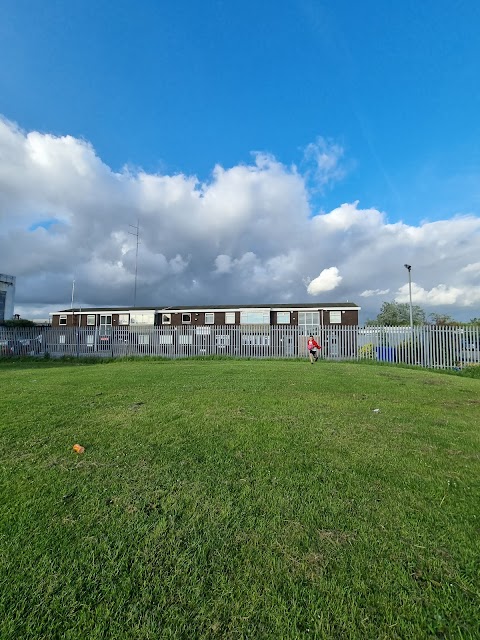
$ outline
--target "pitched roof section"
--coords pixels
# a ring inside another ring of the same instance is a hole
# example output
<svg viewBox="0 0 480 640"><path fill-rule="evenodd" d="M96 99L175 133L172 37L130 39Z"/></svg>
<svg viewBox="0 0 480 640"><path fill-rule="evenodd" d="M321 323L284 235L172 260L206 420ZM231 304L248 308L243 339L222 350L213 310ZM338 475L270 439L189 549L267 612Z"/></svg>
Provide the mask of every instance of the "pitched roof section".
<svg viewBox="0 0 480 640"><path fill-rule="evenodd" d="M160 307L162 306L150 307L93 307L71 308L52 313L50 315L57 313L69 313L73 312L77 313L81 312L85 313L92 312L114 312L125 313L129 312L156 311L184 311L197 310L201 311L220 310L263 309L362 309L356 303L348 302L326 303L317 302L313 303L300 303L292 304L288 303L274 304L223 305L197 305Z"/></svg>

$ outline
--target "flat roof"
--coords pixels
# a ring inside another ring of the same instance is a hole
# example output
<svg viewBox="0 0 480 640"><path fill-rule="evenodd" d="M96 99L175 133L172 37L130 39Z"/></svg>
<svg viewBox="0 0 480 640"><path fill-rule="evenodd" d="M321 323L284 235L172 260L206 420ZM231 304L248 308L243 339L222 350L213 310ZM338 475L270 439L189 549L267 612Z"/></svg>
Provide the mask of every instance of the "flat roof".
<svg viewBox="0 0 480 640"><path fill-rule="evenodd" d="M198 311L223 310L262 309L358 309L362 309L358 305L352 302L346 302L328 303L317 302L313 303L300 303L258 304L224 305L195 305L183 306L129 307L85 307L65 309L57 312L52 312L50 315L61 313L117 312L121 313L150 311L157 312L180 311L200 310Z"/></svg>

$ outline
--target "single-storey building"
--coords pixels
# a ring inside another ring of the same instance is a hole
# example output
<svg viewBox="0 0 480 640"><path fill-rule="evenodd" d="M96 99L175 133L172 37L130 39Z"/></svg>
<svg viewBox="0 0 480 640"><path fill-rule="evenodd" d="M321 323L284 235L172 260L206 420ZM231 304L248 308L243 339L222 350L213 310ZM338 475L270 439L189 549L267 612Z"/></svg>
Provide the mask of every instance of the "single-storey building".
<svg viewBox="0 0 480 640"><path fill-rule="evenodd" d="M322 303L245 305L230 306L224 305L133 308L129 307L115 308L100 307L96 308L74 308L52 313L52 326L81 327L99 327L108 331L108 328L126 326L205 326L282 325L300 326L306 332L317 334L321 327L330 326L358 326L360 307L351 302L329 303Z"/></svg>
<svg viewBox="0 0 480 640"><path fill-rule="evenodd" d="M52 340L58 344L51 347L52 352L67 352L75 347L78 352L108 351L115 355L138 353L154 355L176 356L200 354L224 354L258 356L291 356L305 352L306 336L311 334L321 341L324 355L351 355L356 349L356 331L360 307L350 302L336 303L314 303L229 306L225 305L131 308L74 308L52 313Z"/></svg>

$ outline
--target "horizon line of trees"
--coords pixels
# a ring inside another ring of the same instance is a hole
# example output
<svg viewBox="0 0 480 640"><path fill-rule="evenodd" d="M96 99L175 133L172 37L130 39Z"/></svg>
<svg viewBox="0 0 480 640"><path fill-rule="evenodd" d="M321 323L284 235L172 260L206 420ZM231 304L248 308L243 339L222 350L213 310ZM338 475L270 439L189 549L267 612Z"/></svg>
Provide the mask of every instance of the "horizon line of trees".
<svg viewBox="0 0 480 640"><path fill-rule="evenodd" d="M365 322L366 326L410 326L410 305L407 303L400 303L393 301L383 303L379 313L375 319L370 319ZM438 326L467 326L469 325L480 326L480 317L474 317L468 322L457 321L451 315L436 313L430 313L427 320L427 315L424 309L418 305L412 305L412 312L413 324L417 326L426 324Z"/></svg>

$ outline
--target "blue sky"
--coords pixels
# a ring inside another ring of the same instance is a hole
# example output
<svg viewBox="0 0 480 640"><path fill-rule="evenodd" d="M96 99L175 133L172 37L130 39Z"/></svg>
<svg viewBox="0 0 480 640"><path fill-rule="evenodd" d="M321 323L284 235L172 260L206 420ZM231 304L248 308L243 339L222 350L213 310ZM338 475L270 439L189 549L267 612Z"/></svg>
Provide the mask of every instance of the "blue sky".
<svg viewBox="0 0 480 640"><path fill-rule="evenodd" d="M103 164L114 172L142 170L149 174L197 176L201 182L210 182L217 163L226 169L254 162L253 151L269 154L286 167L296 166L306 181L311 216L352 202L384 212L389 223L400 221L415 226L464 214L480 215L480 37L480 4L471 0L428 0L391 3L367 0L361 3L344 0L329 3L310 0L177 2L106 0L100 2L0 0L0 115L25 131L87 141ZM306 149L321 138L324 149L338 148L337 172L319 183ZM30 220L29 229L49 228L56 214L39 202L37 219Z"/></svg>
<svg viewBox="0 0 480 640"><path fill-rule="evenodd" d="M116 169L127 163L152 171L183 172L207 178L216 162L226 166L250 161L250 151L269 151L286 164L302 162L302 148L319 135L340 141L345 147L351 169L342 184L325 195L320 206L327 209L342 200L360 199L362 204L386 210L391 220L437 219L452 213L479 209L480 189L473 179L480 169L480 86L478 70L480 61L480 6L477 2L407 1L399 3L337 1L329 4L316 1L169 2L147 1L64 2L19 0L3 0L0 39L1 59L9 61L0 68L2 114L26 128L87 138L107 164Z"/></svg>

